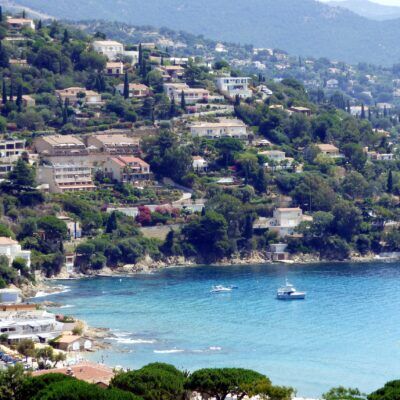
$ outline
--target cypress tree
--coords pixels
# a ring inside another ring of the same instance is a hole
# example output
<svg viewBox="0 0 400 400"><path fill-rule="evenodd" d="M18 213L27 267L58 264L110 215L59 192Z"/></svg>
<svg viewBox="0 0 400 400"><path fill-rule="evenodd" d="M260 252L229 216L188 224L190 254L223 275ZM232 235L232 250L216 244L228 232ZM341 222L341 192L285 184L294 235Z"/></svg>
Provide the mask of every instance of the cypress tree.
<svg viewBox="0 0 400 400"><path fill-rule="evenodd" d="M239 95L236 95L235 97L235 101L234 105L235 107L240 106L241 100Z"/></svg>
<svg viewBox="0 0 400 400"><path fill-rule="evenodd" d="M176 97L172 96L171 103L170 102L169 116L170 118L174 118L176 115L176 107L175 98Z"/></svg>
<svg viewBox="0 0 400 400"><path fill-rule="evenodd" d="M350 100L347 100L347 106L346 104L347 112L350 114L351 113Z"/></svg>
<svg viewBox="0 0 400 400"><path fill-rule="evenodd" d="M183 111L186 111L186 103L184 91L182 89L181 94L181 107Z"/></svg>
<svg viewBox="0 0 400 400"><path fill-rule="evenodd" d="M0 22L4 21L3 20L3 13L2 6L0 6Z"/></svg>
<svg viewBox="0 0 400 400"><path fill-rule="evenodd" d="M245 220L244 231L243 236L248 240L252 238L253 234L253 220L251 216L249 215L247 215Z"/></svg>
<svg viewBox="0 0 400 400"><path fill-rule="evenodd" d="M2 103L4 106L7 102L7 88L5 79L3 76L2 87Z"/></svg>
<svg viewBox="0 0 400 400"><path fill-rule="evenodd" d="M13 102L14 100L14 91L13 82L11 79L10 88L10 94L9 98L10 102Z"/></svg>
<svg viewBox="0 0 400 400"><path fill-rule="evenodd" d="M125 99L128 99L129 97L129 81L128 72L125 72L124 82L123 95Z"/></svg>
<svg viewBox="0 0 400 400"><path fill-rule="evenodd" d="M389 193L393 193L393 177L392 170L390 170L388 175L387 186L387 190Z"/></svg>
<svg viewBox="0 0 400 400"><path fill-rule="evenodd" d="M25 8L22 13L22 18L26 19L24 18L26 18L26 13Z"/></svg>
<svg viewBox="0 0 400 400"><path fill-rule="evenodd" d="M383 113L384 117L387 117L388 115L387 109L386 105L384 105L384 109Z"/></svg>
<svg viewBox="0 0 400 400"><path fill-rule="evenodd" d="M372 113L369 107L368 110L368 120L371 121L372 117Z"/></svg>
<svg viewBox="0 0 400 400"><path fill-rule="evenodd" d="M139 67L142 65L143 53L142 45L140 42L139 47L138 53L139 51L138 57L138 61Z"/></svg>
<svg viewBox="0 0 400 400"><path fill-rule="evenodd" d="M22 99L23 94L23 90L22 85L19 85L18 87L17 94L16 103L18 110L18 112L20 112L22 111L23 97Z"/></svg>
<svg viewBox="0 0 400 400"><path fill-rule="evenodd" d="M64 125L68 123L69 109L69 102L68 98L66 98L64 104L62 108L62 112L63 124Z"/></svg>
<svg viewBox="0 0 400 400"><path fill-rule="evenodd" d="M37 30L41 30L42 28L42 21L41 18L38 22L37 26Z"/></svg>
<svg viewBox="0 0 400 400"><path fill-rule="evenodd" d="M69 35L69 31L66 29L64 31L63 37L62 44L66 44L69 43L70 39Z"/></svg>
<svg viewBox="0 0 400 400"><path fill-rule="evenodd" d="M364 104L362 102L361 109L361 116L360 114L361 119L365 119L366 117Z"/></svg>
<svg viewBox="0 0 400 400"><path fill-rule="evenodd" d="M117 215L115 211L114 212L113 211L108 219L106 226L106 233L111 233L115 230L116 230L118 226Z"/></svg>

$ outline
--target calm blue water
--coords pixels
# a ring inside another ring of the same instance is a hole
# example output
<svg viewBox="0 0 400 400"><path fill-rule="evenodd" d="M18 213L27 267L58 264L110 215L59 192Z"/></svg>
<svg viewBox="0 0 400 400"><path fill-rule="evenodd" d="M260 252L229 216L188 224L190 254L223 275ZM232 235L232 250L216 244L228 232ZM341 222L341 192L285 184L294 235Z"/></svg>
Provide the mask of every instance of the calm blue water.
<svg viewBox="0 0 400 400"><path fill-rule="evenodd" d="M400 376L400 265L385 263L365 264L338 264L291 266L269 266L205 267L168 269L152 275L141 275L130 278L100 278L66 282L71 291L45 298L73 306L58 311L74 315L94 326L111 328L118 338L111 341L114 349L96 353L90 357L110 364L136 368L155 361L169 362L181 368L193 370L203 367L237 366L255 369L266 374L276 383L295 387L300 395L314 396L319 395L333 386L341 385L357 387L366 392L374 390L387 381ZM283 284L286 276L297 288L309 292L306 301L282 302L275 299L276 289ZM210 294L210 287L215 284L237 285L239 289L227 294Z"/></svg>

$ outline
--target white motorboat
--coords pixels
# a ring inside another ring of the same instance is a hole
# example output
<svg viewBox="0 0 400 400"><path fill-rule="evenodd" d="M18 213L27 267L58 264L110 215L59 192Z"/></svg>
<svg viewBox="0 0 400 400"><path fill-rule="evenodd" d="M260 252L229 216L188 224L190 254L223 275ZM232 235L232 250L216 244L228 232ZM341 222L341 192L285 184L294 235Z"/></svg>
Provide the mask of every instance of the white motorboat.
<svg viewBox="0 0 400 400"><path fill-rule="evenodd" d="M217 286L213 286L211 290L211 293L223 293L230 292L234 289L231 287L227 287L220 285L215 285Z"/></svg>
<svg viewBox="0 0 400 400"><path fill-rule="evenodd" d="M303 292L297 291L295 287L286 280L286 286L282 287L277 290L277 299L280 300L301 300L305 299L306 295L306 292Z"/></svg>

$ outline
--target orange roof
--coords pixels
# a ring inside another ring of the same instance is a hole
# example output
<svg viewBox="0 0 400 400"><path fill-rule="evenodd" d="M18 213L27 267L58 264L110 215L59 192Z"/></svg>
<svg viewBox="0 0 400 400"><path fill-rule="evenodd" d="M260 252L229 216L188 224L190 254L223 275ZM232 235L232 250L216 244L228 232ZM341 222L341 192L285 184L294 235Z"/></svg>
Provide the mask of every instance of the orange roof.
<svg viewBox="0 0 400 400"><path fill-rule="evenodd" d="M134 163L139 164L139 165L148 167L150 165L141 159L137 157L127 156L121 156L117 158L120 161L125 165Z"/></svg>
<svg viewBox="0 0 400 400"><path fill-rule="evenodd" d="M36 376L45 375L51 373L59 373L67 375L73 375L76 379L95 384L99 383L103 383L108 385L111 380L114 376L114 373L112 369L104 365L97 364L88 362L80 362L82 363L68 367L46 370L34 371L31 375Z"/></svg>
<svg viewBox="0 0 400 400"><path fill-rule="evenodd" d="M75 335L64 335L57 339L57 343L69 344L73 343L78 340L81 339L81 336Z"/></svg>
<svg viewBox="0 0 400 400"><path fill-rule="evenodd" d="M13 245L18 244L18 242L8 237L0 237L0 245Z"/></svg>

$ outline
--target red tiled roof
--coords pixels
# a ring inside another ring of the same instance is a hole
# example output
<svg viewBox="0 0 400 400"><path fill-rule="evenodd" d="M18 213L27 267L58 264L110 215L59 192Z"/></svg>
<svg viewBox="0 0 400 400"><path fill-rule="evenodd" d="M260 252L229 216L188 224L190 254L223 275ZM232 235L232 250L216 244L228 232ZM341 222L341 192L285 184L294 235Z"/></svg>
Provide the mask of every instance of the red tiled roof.
<svg viewBox="0 0 400 400"><path fill-rule="evenodd" d="M93 384L102 383L108 385L111 380L114 376L114 373L112 369L104 365L97 364L88 362L82 362L78 364L70 367L59 368L48 370L35 371L31 374L34 376L38 376L47 374L52 373L59 373L67 375L71 375L80 380L90 383L95 383Z"/></svg>

